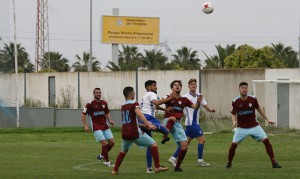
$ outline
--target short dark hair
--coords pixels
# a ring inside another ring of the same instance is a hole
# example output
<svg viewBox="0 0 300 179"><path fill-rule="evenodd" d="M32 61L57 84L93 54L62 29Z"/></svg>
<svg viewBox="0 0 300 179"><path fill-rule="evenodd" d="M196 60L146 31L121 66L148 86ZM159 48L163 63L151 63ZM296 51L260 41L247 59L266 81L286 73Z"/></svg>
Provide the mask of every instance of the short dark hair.
<svg viewBox="0 0 300 179"><path fill-rule="evenodd" d="M123 94L126 99L128 97L130 93L134 91L133 87L128 86L123 89Z"/></svg>
<svg viewBox="0 0 300 179"><path fill-rule="evenodd" d="M181 80L175 80L171 82L170 85L171 90L176 82L179 83L179 84L182 88L182 84Z"/></svg>
<svg viewBox="0 0 300 179"><path fill-rule="evenodd" d="M149 86L150 86L155 83L156 85L156 81L154 80L147 80L144 85L145 85L145 89L146 88Z"/></svg>
<svg viewBox="0 0 300 179"><path fill-rule="evenodd" d="M188 82L188 84L191 84L193 82L197 83L197 80L195 78L191 78Z"/></svg>
<svg viewBox="0 0 300 179"><path fill-rule="evenodd" d="M94 94L96 90L102 90L98 87L96 87L97 88L94 88L93 92Z"/></svg>
<svg viewBox="0 0 300 179"><path fill-rule="evenodd" d="M248 86L248 83L246 82L241 82L239 85L239 87L244 86Z"/></svg>

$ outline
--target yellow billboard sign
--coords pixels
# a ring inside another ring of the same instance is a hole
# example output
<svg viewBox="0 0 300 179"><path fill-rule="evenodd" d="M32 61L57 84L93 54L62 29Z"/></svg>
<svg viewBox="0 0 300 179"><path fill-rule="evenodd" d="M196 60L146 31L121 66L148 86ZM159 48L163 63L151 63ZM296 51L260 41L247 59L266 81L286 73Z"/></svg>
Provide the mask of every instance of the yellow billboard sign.
<svg viewBox="0 0 300 179"><path fill-rule="evenodd" d="M155 17L139 17L117 16L102 16L102 42L105 43L131 44L159 44L159 18Z"/></svg>

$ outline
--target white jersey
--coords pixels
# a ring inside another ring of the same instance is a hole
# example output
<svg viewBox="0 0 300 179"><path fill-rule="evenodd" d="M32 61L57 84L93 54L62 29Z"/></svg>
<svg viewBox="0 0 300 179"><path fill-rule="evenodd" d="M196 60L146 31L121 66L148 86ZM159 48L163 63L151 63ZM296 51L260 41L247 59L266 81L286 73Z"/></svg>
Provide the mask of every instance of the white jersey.
<svg viewBox="0 0 300 179"><path fill-rule="evenodd" d="M146 92L141 101L140 106L141 104L141 109L143 114L146 114L154 116L155 114L155 110L156 106L152 103L152 100L157 100L157 94L151 91L147 92Z"/></svg>
<svg viewBox="0 0 300 179"><path fill-rule="evenodd" d="M185 111L186 115L185 124L187 126L189 126L195 123L198 124L199 124L199 119L198 121L200 114L200 107L197 111L197 109L194 109L189 107L185 107ZM195 97L189 92L182 97L184 97L188 98L192 103L196 104L197 103L197 99L199 95L200 97L200 93L196 93L196 95ZM202 107L203 106L208 104L207 103L204 98L204 96L201 102Z"/></svg>

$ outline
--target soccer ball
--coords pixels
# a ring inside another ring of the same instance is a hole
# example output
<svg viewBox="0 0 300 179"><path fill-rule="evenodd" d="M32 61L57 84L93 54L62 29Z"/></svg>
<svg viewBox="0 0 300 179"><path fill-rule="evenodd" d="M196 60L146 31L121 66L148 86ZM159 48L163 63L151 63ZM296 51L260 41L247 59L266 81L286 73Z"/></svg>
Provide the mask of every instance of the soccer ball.
<svg viewBox="0 0 300 179"><path fill-rule="evenodd" d="M202 10L205 14L209 14L213 12L214 8L213 4L210 2L204 2L202 5Z"/></svg>

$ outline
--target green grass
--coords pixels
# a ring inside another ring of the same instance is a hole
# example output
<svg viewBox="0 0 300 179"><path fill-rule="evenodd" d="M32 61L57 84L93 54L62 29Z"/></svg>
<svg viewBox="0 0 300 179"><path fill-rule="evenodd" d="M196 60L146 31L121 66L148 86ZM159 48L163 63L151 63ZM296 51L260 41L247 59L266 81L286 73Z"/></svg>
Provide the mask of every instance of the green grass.
<svg viewBox="0 0 300 179"><path fill-rule="evenodd" d="M81 128L47 128L25 129L6 129L0 128L0 178L123 178L161 178L159 179L168 178L241 178L300 178L299 168L300 164L300 139L299 130L274 129L270 128L266 129L274 149L276 158L283 168L279 169L273 169L262 143L257 143L249 137L238 147L232 169L225 169L228 149L232 138L232 133L220 133L205 135L207 142L205 146L204 159L212 165L206 168L196 167L197 155L197 146L196 141L192 142L182 166L184 173L174 173L173 169L167 161L176 148L176 146L172 141L164 145L158 144L159 148L161 164L170 167L169 171L162 173L149 175L145 174L146 168L145 149L141 149L135 146L133 146L124 160L120 168L121 176L111 176L111 168L106 167L96 160L96 156L100 150L100 145L94 139L92 133L84 133ZM113 131L116 141L116 145L110 153L110 159L114 162L121 147L120 129L116 128ZM161 139L161 134L155 133L153 138L157 141Z"/></svg>

